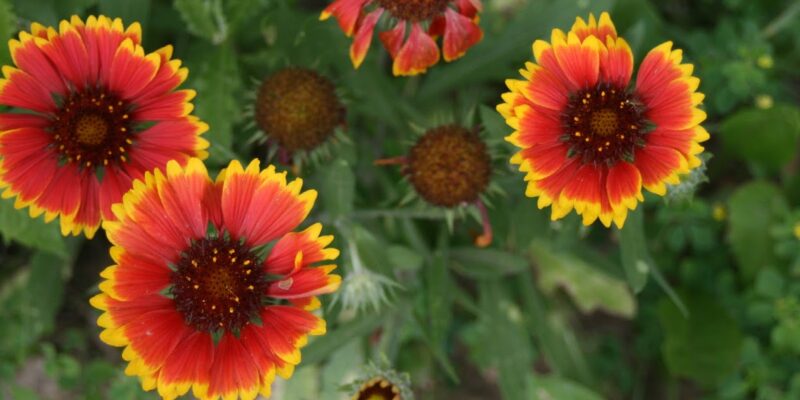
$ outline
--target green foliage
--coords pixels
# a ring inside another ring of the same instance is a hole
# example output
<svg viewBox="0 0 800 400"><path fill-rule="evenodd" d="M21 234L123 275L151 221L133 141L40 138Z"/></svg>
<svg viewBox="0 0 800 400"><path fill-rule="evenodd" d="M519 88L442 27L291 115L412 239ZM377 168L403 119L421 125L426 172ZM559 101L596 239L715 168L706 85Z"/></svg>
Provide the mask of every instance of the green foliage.
<svg viewBox="0 0 800 400"><path fill-rule="evenodd" d="M47 252L66 258L67 253L65 241L60 234L57 222L49 224L45 224L41 218L37 219L33 219L29 218L27 209L18 210L14 209L14 200L0 200L0 235L6 244L12 240L20 243L28 247Z"/></svg>
<svg viewBox="0 0 800 400"><path fill-rule="evenodd" d="M254 158L304 180L304 189L318 191L318 200L302 227L320 221L343 255L336 261L345 289L358 256L362 270L391 283L392 292L379 311L353 309L324 295L318 314L326 319L327 334L310 338L293 379L276 383L273 399L343 399L342 385L356 381L365 363L384 364L411 377L412 386L422 400L466 398L560 400L683 398L784 400L800 398L800 213L800 112L796 90L800 50L800 5L795 1L712 0L671 2L647 0L484 0L479 20L485 36L457 62L441 62L426 74L411 78L392 77L391 61L377 36L362 66L355 71L348 57L350 42L333 20L319 21L319 13L331 0L0 0L0 36L8 40L34 21L53 26L73 15L103 14L142 24L146 52L170 44L190 74L181 88L196 90L193 114L211 126L204 138L210 141L208 166L214 173L234 158L246 163ZM704 143L703 165L670 187L664 199L649 194L627 218L624 228L583 227L574 215L554 222L526 193L522 173L507 162L515 148L502 139L514 131L496 110L507 79L520 79L519 69L533 59L531 44L536 39L549 39L553 28L568 30L575 17L610 10L619 34L632 46L636 67L652 47L671 39L700 79L711 140ZM57 220L47 224L13 208L14 199L2 199L0 211L0 398L150 399L137 378L126 376L119 352L98 341L97 312L86 301L97 292L98 272L111 263L102 229L93 240L61 237ZM472 204L457 212L402 200L412 198L403 166L374 166L375 159L405 156L419 134L439 124L477 126L493 157L492 192L485 196L495 240L486 248L475 247L474 238L482 230ZM346 109L346 123L325 149L291 166L270 155L252 119L254 95L262 78L286 66L314 68L333 81ZM0 63L11 64L10 54L3 50ZM28 373L47 385L30 385ZM383 20L375 31L388 28Z"/></svg>
<svg viewBox="0 0 800 400"><path fill-rule="evenodd" d="M635 311L635 300L624 282L607 275L573 255L553 252L540 242L533 242L531 251L539 268L539 284L544 292L552 295L557 288L561 287L568 293L580 311L584 313L588 313L601 309L609 313L624 317L632 317Z"/></svg>
<svg viewBox="0 0 800 400"><path fill-rule="evenodd" d="M793 105L779 104L767 109L752 108L740 111L726 118L721 125L720 130L726 149L737 156L755 164L771 172L777 172L785 165L795 157L798 142L800 142L800 109Z"/></svg>
<svg viewBox="0 0 800 400"><path fill-rule="evenodd" d="M685 298L689 311L689 317L684 317L675 305L665 301L660 302L658 309L659 319L664 330L665 339L662 349L667 367L672 374L692 379L706 386L710 386L718 383L735 369L741 347L742 337L734 319L712 298L694 295Z"/></svg>
<svg viewBox="0 0 800 400"><path fill-rule="evenodd" d="M774 240L769 233L772 225L787 212L787 205L779 189L772 184L765 182L752 182L739 188L731 197L729 201L730 217L730 230L728 236L732 250L745 277L752 278L758 269L775 264L776 258L774 252Z"/></svg>

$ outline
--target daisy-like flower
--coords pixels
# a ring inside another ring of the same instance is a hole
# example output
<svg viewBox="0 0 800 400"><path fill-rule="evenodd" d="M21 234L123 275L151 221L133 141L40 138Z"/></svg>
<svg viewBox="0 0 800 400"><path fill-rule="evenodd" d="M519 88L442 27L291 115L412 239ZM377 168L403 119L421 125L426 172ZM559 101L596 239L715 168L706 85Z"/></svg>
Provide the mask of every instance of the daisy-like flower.
<svg viewBox="0 0 800 400"><path fill-rule="evenodd" d="M0 187L5 188L2 197L16 197L15 206L19 208L29 207L31 217L45 216L47 222L59 217L63 235L84 233L91 238L98 228L102 219L114 219L111 208L131 186L131 182L153 168L163 168L169 159L185 164L190 157L207 157L208 142L199 136L209 128L191 114L194 90L175 90L186 78L188 73L179 60L172 59L172 47L168 45L148 55L141 46L141 25L135 22L125 29L121 20L90 16L85 22L75 15L68 21L61 21L57 30L33 22L30 32L23 31L8 43L15 67L4 65L0 88L0 105L12 107L13 113L0 113Z"/></svg>
<svg viewBox="0 0 800 400"><path fill-rule="evenodd" d="M382 367L371 363L365 367L361 377L355 381L344 387L352 393L351 400L414 400L410 379L407 373L400 373L386 367Z"/></svg>
<svg viewBox="0 0 800 400"><path fill-rule="evenodd" d="M477 133L458 125L444 125L426 131L417 141L406 156L377 160L376 165L399 164L403 166L403 172L419 197L434 206L452 209L468 204L474 204L478 209L483 227L483 233L476 238L476 244L481 247L488 246L492 240L492 230L483 196L490 184L491 171L491 158L486 144Z"/></svg>
<svg viewBox="0 0 800 400"><path fill-rule="evenodd" d="M634 65L632 52L625 40L619 37L608 13L602 13L598 21L591 15L588 22L578 17L570 32L553 29L550 43L538 39L532 46L536 62L529 62L521 72L525 80L507 80L511 92L503 95L504 103L496 107L515 131L505 139L522 149L510 159L526 174L527 196L538 197L539 208L552 206L552 219L560 219L574 209L587 226L599 218L607 228L613 223L622 228L628 212L643 200L641 187L663 196L669 185L679 184L682 175L703 164L698 155L704 149L698 144L710 137L700 124L707 116L698 106L705 96L696 91L701 81L692 75L694 66L682 63L682 50L672 49L672 42L663 43L649 52L639 67L635 82L631 79Z"/></svg>
<svg viewBox="0 0 800 400"><path fill-rule="evenodd" d="M195 157L183 168L174 160L167 164L165 173L158 169L133 182L132 189L113 208L117 221L104 221L103 226L113 246L110 251L115 264L102 272L101 294L91 298L91 305L103 311L97 322L103 329L99 337L109 345L124 347L122 358L129 362L125 373L139 376L144 390L156 389L163 398L173 399L191 390L200 399L254 399L259 393L268 397L275 374L288 379L300 360L299 348L306 344L307 336L325 334L325 321L308 312L321 304L316 296L335 291L340 283L340 276L330 274L336 265L315 266L320 262L337 258L338 250L326 247L333 241L333 236L320 236L322 225L314 224L302 231L292 232L307 216L316 198L316 191L301 192L302 181L297 179L287 184L285 173L278 173L272 166L260 171L258 159L245 168L235 160L212 181L201 161Z"/></svg>
<svg viewBox="0 0 800 400"><path fill-rule="evenodd" d="M300 68L284 68L264 79L257 92L253 109L254 120L270 146L278 154L278 160L285 164L291 164L294 160L294 155L299 152L307 153L320 147L335 135L337 129L344 126L346 113L333 84L330 80L313 70Z"/></svg>
<svg viewBox="0 0 800 400"><path fill-rule="evenodd" d="M467 50L482 39L483 33L478 24L478 14L482 8L481 0L336 0L321 13L320 19L325 20L332 16L336 18L340 27L348 37L355 35L350 48L350 57L355 68L360 66L368 52L376 25L384 14L388 14L388 19L395 25L392 29L379 33L380 40L393 59L393 75L415 75L424 72L440 60L440 52L435 38L443 36L442 51L445 61L450 62L463 56Z"/></svg>

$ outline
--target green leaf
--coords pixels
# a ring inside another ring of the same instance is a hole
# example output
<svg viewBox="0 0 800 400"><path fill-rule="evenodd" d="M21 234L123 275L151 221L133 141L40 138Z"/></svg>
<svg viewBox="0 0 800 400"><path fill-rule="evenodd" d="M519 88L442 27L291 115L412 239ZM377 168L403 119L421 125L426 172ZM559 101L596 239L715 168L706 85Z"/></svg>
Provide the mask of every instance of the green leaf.
<svg viewBox="0 0 800 400"><path fill-rule="evenodd" d="M337 326L329 331L325 336L318 337L312 340L307 347L302 350L303 365L311 365L323 360L340 348L344 346L352 340L365 336L380 326L384 320L385 315L360 314L357 318Z"/></svg>
<svg viewBox="0 0 800 400"><path fill-rule="evenodd" d="M532 387L526 377L525 371L530 371L534 358L534 353L522 313L519 307L511 301L511 296L499 281L486 281L479 283L478 290L480 294L480 317L477 323L462 331L463 338L470 350L470 356L482 370L497 370L498 382L504 399L522 399L531 398L528 394Z"/></svg>
<svg viewBox="0 0 800 400"><path fill-rule="evenodd" d="M151 0L99 0L99 7L100 13L112 18L121 18L126 26L137 21L141 24L144 30L146 30L150 12Z"/></svg>
<svg viewBox="0 0 800 400"><path fill-rule="evenodd" d="M630 318L635 314L636 306L635 299L624 282L605 273L571 254L565 253L557 253L549 249L547 245L540 241L535 241L531 246L531 251L539 271L539 285L543 292L553 295L556 289L560 287L567 292L581 312L588 313L601 309L609 313L623 317Z"/></svg>
<svg viewBox="0 0 800 400"><path fill-rule="evenodd" d="M422 265L424 261L423 257L419 254L407 247L393 244L388 247L387 250L388 259L393 268L400 270L418 270Z"/></svg>
<svg viewBox="0 0 800 400"><path fill-rule="evenodd" d="M725 149L742 158L759 165L770 171L777 172L793 158L797 144L800 139L800 108L794 105L784 104L778 104L768 109L753 108L740 111L725 119L721 124L720 131Z"/></svg>
<svg viewBox="0 0 800 400"><path fill-rule="evenodd" d="M422 321L428 343L434 356L452 381L458 382L458 378L454 368L448 359L445 347L445 341L452 318L452 306L454 298L450 289L452 282L447 268L445 250L441 250L434 255L431 263L424 268L424 308Z"/></svg>
<svg viewBox="0 0 800 400"><path fill-rule="evenodd" d="M67 250L64 239L60 234L57 221L49 224L44 223L41 218L34 219L29 217L27 209L20 210L14 209L14 199L5 199L0 201L0 234L5 241L16 241L28 247L47 252L66 258L67 254Z"/></svg>
<svg viewBox="0 0 800 400"><path fill-rule="evenodd" d="M620 230L620 246L622 258L622 263L628 283L635 293L638 293L646 286L648 274L654 264L647 248L646 237L644 230L644 224L643 207L639 206L637 210L629 212L624 228Z"/></svg>
<svg viewBox="0 0 800 400"><path fill-rule="evenodd" d="M338 159L322 171L323 181L320 188L320 197L323 203L325 211L329 213L334 220L347 215L353 212L355 197L356 178L350 165L344 160Z"/></svg>
<svg viewBox="0 0 800 400"><path fill-rule="evenodd" d="M577 400L603 400L602 396L579 384L570 380L554 376L543 377L538 376L534 379L535 391L536 395L535 400L558 400L562 399Z"/></svg>
<svg viewBox="0 0 800 400"><path fill-rule="evenodd" d="M525 258L505 251L493 249L481 249L473 247L462 247L450 249L451 262L450 266L460 273L474 279L499 279L509 275L516 274L523 271L529 267L528 262Z"/></svg>
<svg viewBox="0 0 800 400"><path fill-rule="evenodd" d="M738 325L725 309L712 298L701 295L683 295L690 313L688 318L684 317L674 304L663 299L658 306L658 316L665 336L662 351L668 370L676 376L688 378L707 386L713 386L735 370L742 343L742 336Z"/></svg>
<svg viewBox="0 0 800 400"><path fill-rule="evenodd" d="M4 43L17 33L16 15L14 15L13 8L9 0L0 0L0 39L2 39ZM5 65L10 64L11 60L10 53L5 48L0 53L0 65Z"/></svg>
<svg viewBox="0 0 800 400"><path fill-rule="evenodd" d="M219 44L226 40L227 34L227 26L221 0L175 0L174 5L184 21L189 32L197 36L208 40L215 44Z"/></svg>
<svg viewBox="0 0 800 400"><path fill-rule="evenodd" d="M6 310L0 318L0 337L4 338L0 343L0 359L12 359L21 360L34 343L43 335L52 331L55 325L55 316L62 303L65 281L68 276L69 268L68 262L52 254L43 252L37 252L31 257L29 268L21 270L20 274L0 293L0 309Z"/></svg>
<svg viewBox="0 0 800 400"><path fill-rule="evenodd" d="M503 138L511 133L512 129L506 124L502 116L495 110L485 105L480 105L480 113L481 121L489 137L496 138Z"/></svg>
<svg viewBox="0 0 800 400"><path fill-rule="evenodd" d="M780 190L772 183L757 181L739 187L729 200L730 226L728 238L734 254L744 276L748 279L754 278L758 270L766 266L773 265L777 259L774 253L774 239L770 233L771 226L786 212L788 207Z"/></svg>
<svg viewBox="0 0 800 400"><path fill-rule="evenodd" d="M227 43L219 46L212 46L206 43L200 43L193 48L191 54L195 56L186 62L190 64L190 72L191 86L197 90L197 96L194 102L196 106L196 114L204 121L209 124L210 130L203 136L212 143L209 150L210 156L209 161L218 165L226 165L231 158L238 158L233 151L233 126L240 112L235 97L241 86L236 56L231 45Z"/></svg>

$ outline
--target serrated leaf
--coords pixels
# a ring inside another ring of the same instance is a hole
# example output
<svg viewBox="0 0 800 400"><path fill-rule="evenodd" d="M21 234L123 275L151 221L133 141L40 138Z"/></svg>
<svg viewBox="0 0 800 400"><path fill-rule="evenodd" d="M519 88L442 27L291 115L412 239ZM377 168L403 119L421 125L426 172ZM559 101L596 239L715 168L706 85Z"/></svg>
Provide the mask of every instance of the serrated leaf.
<svg viewBox="0 0 800 400"><path fill-rule="evenodd" d="M736 322L721 305L712 298L695 294L682 296L685 300L689 310L689 318L684 317L675 305L665 300L660 303L658 309L658 316L665 335L662 351L666 365L670 372L677 376L688 378L707 386L713 386L735 370L742 343L742 335Z"/></svg>
<svg viewBox="0 0 800 400"><path fill-rule="evenodd" d="M47 224L40 218L34 219L29 217L27 209L20 210L14 209L14 199L5 199L0 201L0 236L7 242L10 240L18 242L28 247L51 253L63 258L67 257L67 249L64 239L60 234L57 221Z"/></svg>
<svg viewBox="0 0 800 400"><path fill-rule="evenodd" d="M221 0L175 0L174 5L180 14L189 32L197 36L208 40L215 44L219 44L225 41L227 34L227 26Z"/></svg>
<svg viewBox="0 0 800 400"><path fill-rule="evenodd" d="M580 311L584 313L589 313L601 309L609 313L628 318L632 317L635 313L636 305L635 299L624 282L605 273L571 254L553 252L544 242L535 241L531 247L531 252L539 269L539 285L542 291L551 295L560 287L568 293Z"/></svg>
<svg viewBox="0 0 800 400"><path fill-rule="evenodd" d="M720 131L725 149L740 157L757 164L771 171L776 172L793 159L800 136L800 110L797 106L786 104L778 104L768 109L753 108L740 111L726 118L721 125Z"/></svg>
<svg viewBox="0 0 800 400"><path fill-rule="evenodd" d="M772 265L777 260L774 251L774 237L769 233L772 226L781 215L787 212L788 207L781 191L772 183L757 181L739 187L729 199L730 229L728 233L728 239L734 254L744 276L748 279L754 278L757 271L766 266Z"/></svg>
<svg viewBox="0 0 800 400"><path fill-rule="evenodd" d="M622 263L628 283L635 293L640 292L646 285L649 272L653 266L653 261L647 248L646 237L644 230L643 206L637 209L628 213L628 217L623 229L620 230L620 247L622 258Z"/></svg>
<svg viewBox="0 0 800 400"><path fill-rule="evenodd" d="M453 262L449 265L460 273L474 279L499 279L503 277L521 272L528 268L528 262L524 257L505 251L494 249L481 249L473 247L462 247L450 249L450 255Z"/></svg>
<svg viewBox="0 0 800 400"><path fill-rule="evenodd" d="M327 212L335 219L345 216L351 213L354 207L356 180L355 176L351 167L346 161L338 159L322 171L323 179L320 189L321 190L320 197Z"/></svg>

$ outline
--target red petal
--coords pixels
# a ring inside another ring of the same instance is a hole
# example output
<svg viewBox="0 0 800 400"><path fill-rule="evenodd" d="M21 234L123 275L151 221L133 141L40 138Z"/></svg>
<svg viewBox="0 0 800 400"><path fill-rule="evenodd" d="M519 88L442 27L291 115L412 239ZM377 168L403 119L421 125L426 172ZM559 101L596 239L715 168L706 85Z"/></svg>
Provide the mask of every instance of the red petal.
<svg viewBox="0 0 800 400"><path fill-rule="evenodd" d="M192 331L185 323L181 315L175 309L152 311L141 315L130 323L124 326L124 332L132 347L150 369L156 370L165 364L170 353L175 349L177 345L190 335Z"/></svg>
<svg viewBox="0 0 800 400"><path fill-rule="evenodd" d="M194 90L180 90L157 96L137 96L141 99L133 113L134 120L151 121L178 119L189 114L193 107L189 101L197 94Z"/></svg>
<svg viewBox="0 0 800 400"><path fill-rule="evenodd" d="M535 104L545 108L561 112L567 103L569 92L565 81L560 79L556 74L545 68L534 66L531 71L531 75L528 82L521 85L520 90L525 97Z"/></svg>
<svg viewBox="0 0 800 400"><path fill-rule="evenodd" d="M566 41L558 40L553 43L556 58L561 69L574 88L583 89L594 86L597 82L599 75L599 66L600 48L604 46L594 37L588 38L582 43L575 34L570 33Z"/></svg>
<svg viewBox="0 0 800 400"><path fill-rule="evenodd" d="M313 296L334 292L339 286L341 281L341 277L337 275L328 275L336 266L324 266L313 268L304 268L294 273L279 281L270 283L267 289L267 295L275 298L288 299Z"/></svg>
<svg viewBox="0 0 800 400"><path fill-rule="evenodd" d="M182 235L196 239L205 237L208 224L208 214L200 201L211 183L204 165L198 160L193 158L189 163L185 171L175 163L169 164L167 168L167 178L159 188L159 194L164 212L170 219L173 225L180 228Z"/></svg>
<svg viewBox="0 0 800 400"><path fill-rule="evenodd" d="M131 179L126 172L116 167L106 167L99 191L99 204L102 218L105 220L116 220L116 218L111 210L111 205L120 202L124 193L130 189L131 185Z"/></svg>
<svg viewBox="0 0 800 400"><path fill-rule="evenodd" d="M56 168L51 181L40 197L36 201L38 206L50 212L59 213L63 216L71 216L77 211L81 201L81 190L82 186L80 174L78 170L73 164L69 163Z"/></svg>
<svg viewBox="0 0 800 400"><path fill-rule="evenodd" d="M649 190L661 195L665 194L664 182L678 173L686 172L686 160L677 150L648 144L643 148L636 151L635 158L635 165L640 171L642 178L642 184Z"/></svg>
<svg viewBox="0 0 800 400"><path fill-rule="evenodd" d="M59 72L36 43L34 37L23 31L20 35L20 40L10 40L9 46L13 61L19 68L34 77L48 92L57 93L63 95L66 93L66 87Z"/></svg>
<svg viewBox="0 0 800 400"><path fill-rule="evenodd" d="M126 39L118 47L111 65L111 70L108 81L108 86L109 90L118 93L124 98L132 98L142 91L152 80L160 67L160 63L161 59L159 55L152 53L146 56L144 55L143 50L139 45L135 45L130 39Z"/></svg>
<svg viewBox="0 0 800 400"><path fill-rule="evenodd" d="M600 64L600 70L601 76L604 81L613 83L619 87L627 87L630 81L633 69L633 55L631 50L627 43L624 39L619 38L615 41L609 38L606 43L607 51L601 53Z"/></svg>
<svg viewBox="0 0 800 400"><path fill-rule="evenodd" d="M633 209L636 207L637 199L641 197L641 192L642 178L638 169L632 164L624 161L618 163L609 170L606 188L610 204L613 210L617 211L624 208Z"/></svg>
<svg viewBox="0 0 800 400"><path fill-rule="evenodd" d="M558 141L552 143L537 145L524 149L520 153L522 158L528 162L527 171L524 166L520 169L529 173L531 178L538 180L552 175L561 169L567 161L568 145Z"/></svg>
<svg viewBox="0 0 800 400"><path fill-rule="evenodd" d="M49 42L42 45L42 51L46 53L48 57L57 68L63 77L73 86L81 91L85 85L90 83L91 75L91 71L89 67L89 58L87 50L83 40L78 31L68 23L62 20L60 27L60 34L52 38Z"/></svg>
<svg viewBox="0 0 800 400"><path fill-rule="evenodd" d="M449 7L445 12L446 27L444 35L443 52L445 61L452 61L464 55L468 49L480 41L483 37L483 33L479 27L469 18L458 13Z"/></svg>
<svg viewBox="0 0 800 400"><path fill-rule="evenodd" d="M315 224L301 232L291 232L282 237L273 247L265 263L265 270L268 274L281 275L286 275L295 269L295 262L298 252L302 253L301 268L320 261L333 259L338 255L338 251L334 249L324 249L332 241L333 236L326 236L320 237L321 224Z"/></svg>
<svg viewBox="0 0 800 400"><path fill-rule="evenodd" d="M523 107L519 116L519 135L518 139L523 148L543 144L551 144L560 140L560 137L564 134L561 120L559 115L549 110L543 109L538 110L532 107Z"/></svg>
<svg viewBox="0 0 800 400"><path fill-rule="evenodd" d="M208 397L222 396L224 399L229 397L236 398L235 393L257 393L261 385L259 370L249 353L249 349L245 348L240 340L231 334L225 334L216 346L214 359L211 365Z"/></svg>
<svg viewBox="0 0 800 400"><path fill-rule="evenodd" d="M24 108L44 113L52 112L56 110L56 106L50 93L40 84L38 80L26 72L10 67L4 67L3 70L6 79L0 80L0 105L10 106Z"/></svg>
<svg viewBox="0 0 800 400"><path fill-rule="evenodd" d="M411 33L394 60L393 71L394 75L415 75L424 72L439 61L439 50L434 40L420 27L419 23L415 22L412 25Z"/></svg>
<svg viewBox="0 0 800 400"><path fill-rule="evenodd" d="M99 183L93 170L85 170L81 175L80 183L81 197L80 205L74 217L68 218L70 224L74 224L73 230L73 234L79 233L81 229L85 229L87 237L91 238L99 227L100 223Z"/></svg>
<svg viewBox="0 0 800 400"><path fill-rule="evenodd" d="M320 17L321 20L327 19L332 15L337 21L341 29L347 36L351 36L355 30L358 21L361 14L361 8L370 0L336 0L323 11Z"/></svg>
<svg viewBox="0 0 800 400"><path fill-rule="evenodd" d="M212 338L209 334L202 332L193 332L177 345L169 355L166 362L161 369L159 375L159 383L163 382L167 384L184 383L196 383L207 385L210 381L210 367L213 361L214 355L214 346Z"/></svg>
<svg viewBox="0 0 800 400"><path fill-rule="evenodd" d="M405 37L406 25L406 21L399 21L392 30L379 33L379 37L384 47L389 53L392 59L396 58L402 47L403 41Z"/></svg>
<svg viewBox="0 0 800 400"><path fill-rule="evenodd" d="M138 256L123 250L116 261L118 265L114 270L114 293L126 299L139 298L146 296L160 296L160 292L170 284L171 270L163 263L156 263Z"/></svg>
<svg viewBox="0 0 800 400"><path fill-rule="evenodd" d="M375 25L383 12L383 8L379 8L366 16L360 25L357 31L350 48L350 57L355 68L359 67L363 61L371 44Z"/></svg>

